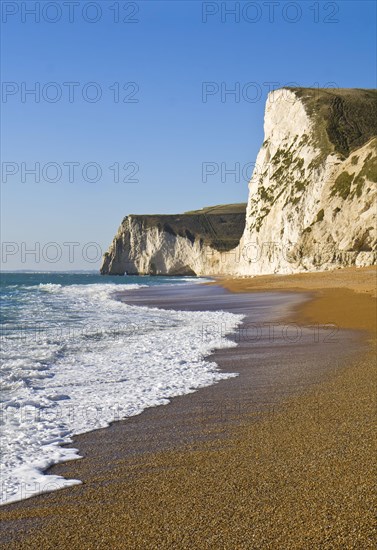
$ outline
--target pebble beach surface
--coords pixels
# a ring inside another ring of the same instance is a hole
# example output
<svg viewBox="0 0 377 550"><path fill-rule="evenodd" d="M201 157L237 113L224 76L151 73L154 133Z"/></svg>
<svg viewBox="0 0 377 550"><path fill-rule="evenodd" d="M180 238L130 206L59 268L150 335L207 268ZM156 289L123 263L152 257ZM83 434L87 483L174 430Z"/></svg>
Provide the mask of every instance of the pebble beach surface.
<svg viewBox="0 0 377 550"><path fill-rule="evenodd" d="M83 480L83 484L2 507L0 511L2 547L12 549L193 549L366 549L375 547L374 513L376 502L374 490L376 445L373 431L376 391L376 268L366 268L280 277L276 276L221 281L222 286L234 292L233 306L228 292L212 290L216 303L238 313L251 305L245 293L280 291L278 295L290 305L284 312L286 321L271 319L279 328L296 325L302 328L302 336L281 338L273 341L264 332L261 338L238 336L238 347L217 350L211 357L226 372L236 372L240 375L189 395L176 398L168 405L146 410L141 415L77 437L74 442L84 459L54 466L53 473ZM175 297L177 309L191 306ZM163 307L156 296L152 305Z"/></svg>

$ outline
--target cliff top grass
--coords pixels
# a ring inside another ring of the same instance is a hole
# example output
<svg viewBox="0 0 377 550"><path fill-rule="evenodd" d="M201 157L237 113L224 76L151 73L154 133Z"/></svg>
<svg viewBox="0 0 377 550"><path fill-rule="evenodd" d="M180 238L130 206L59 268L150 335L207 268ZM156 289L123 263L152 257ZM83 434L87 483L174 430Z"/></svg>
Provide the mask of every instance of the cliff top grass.
<svg viewBox="0 0 377 550"><path fill-rule="evenodd" d="M186 212L182 214L146 215L130 215L131 218L140 222L145 229L156 227L161 230L174 236L178 235L189 239L192 243L198 239L202 241L202 244L206 244L219 251L227 251L235 248L238 244L243 232L245 226L246 210L246 203L239 203L227 205L218 205L211 207L206 207L200 210Z"/></svg>
<svg viewBox="0 0 377 550"><path fill-rule="evenodd" d="M233 204L225 205L220 205L205 207L199 210L188 211L183 214L190 215L205 214L209 215L228 214L236 214L240 213L245 214L246 208L246 203L237 203Z"/></svg>
<svg viewBox="0 0 377 550"><path fill-rule="evenodd" d="M373 137L377 135L377 89L348 89L336 88L332 89L306 88L296 88L286 87L303 101L308 114L316 123L313 129L313 136L315 144L326 154L334 152L345 158L353 151L366 143Z"/></svg>

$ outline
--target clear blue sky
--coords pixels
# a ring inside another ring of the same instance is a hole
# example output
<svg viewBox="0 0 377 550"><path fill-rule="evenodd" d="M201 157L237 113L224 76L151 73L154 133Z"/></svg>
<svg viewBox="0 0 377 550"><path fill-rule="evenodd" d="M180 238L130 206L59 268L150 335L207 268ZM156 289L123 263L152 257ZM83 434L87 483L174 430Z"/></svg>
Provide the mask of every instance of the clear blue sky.
<svg viewBox="0 0 377 550"><path fill-rule="evenodd" d="M263 111L269 82L278 87L293 83L302 86L376 87L376 7L373 1L303 2L280 2L275 6L261 2L150 1L134 3L105 1L83 2L69 8L57 2L2 2L2 77L4 84L2 99L2 241L17 243L9 249L3 269L94 269L100 262L88 263L81 256L86 243L96 242L105 252L124 214L133 213L176 213L213 204L247 201L247 181L241 176L239 182L231 175L221 177L221 163L229 169L237 163L242 167L254 161L263 138ZM63 253L60 261L53 263L43 261L43 256L54 257L54 249L41 254L41 262L37 265L30 254L22 264L21 242L31 249L37 241L42 248L49 242L57 242ZM207 162L219 163L219 172L202 181L202 165ZM74 264L69 263L65 242L76 242ZM38 162L41 182L23 172ZM203 82L211 82L213 93L203 102ZM240 91L239 101L232 95L221 95L221 91L238 87ZM137 182L123 181L138 165ZM76 162L74 177L70 182L67 163ZM99 181L95 181L97 166L83 166L94 162L103 171ZM114 181L114 163L119 163L120 182ZM38 96L24 93L39 83ZM36 5L40 12L38 21L35 14L26 14ZM91 101L99 91L102 95L98 102ZM94 248L86 255L95 258L97 253ZM118 103L116 94L116 81L120 88ZM53 102L54 95L61 93L61 98ZM60 174L60 181L50 181ZM235 8L236 15L226 12Z"/></svg>

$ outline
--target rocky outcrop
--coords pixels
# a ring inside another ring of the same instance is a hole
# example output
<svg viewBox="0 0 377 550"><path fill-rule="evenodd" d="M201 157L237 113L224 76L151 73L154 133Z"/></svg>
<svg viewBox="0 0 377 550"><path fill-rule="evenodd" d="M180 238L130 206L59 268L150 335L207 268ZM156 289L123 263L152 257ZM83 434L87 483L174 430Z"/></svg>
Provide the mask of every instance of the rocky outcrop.
<svg viewBox="0 0 377 550"><path fill-rule="evenodd" d="M332 90L282 89L269 95L265 116L265 139L257 158L255 170L249 185L249 197L245 230L241 243L241 260L237 270L238 274L254 274L279 272L286 273L305 270L328 269L350 265L368 265L376 262L376 242L377 118L377 91L359 90Z"/></svg>
<svg viewBox="0 0 377 550"><path fill-rule="evenodd" d="M258 155L249 187L249 195L243 232L239 231L242 220L238 219L237 232L233 224L229 239L225 222L211 223L211 209L180 216L129 216L125 218L109 250L104 257L101 273L119 274L130 273L221 275L248 275L330 269L351 265L365 266L376 263L377 247L376 215L377 203L377 94L375 90L342 89L324 90L296 88L284 88L271 93L267 99L264 128L264 141ZM188 221L191 215L195 223Z"/></svg>
<svg viewBox="0 0 377 550"><path fill-rule="evenodd" d="M206 208L177 215L131 215L124 218L108 251L104 256L101 273L121 275L125 273L130 274L175 275L193 275L206 272L211 273L219 272L220 268L218 262L219 258L237 246L244 230L245 224L246 203Z"/></svg>

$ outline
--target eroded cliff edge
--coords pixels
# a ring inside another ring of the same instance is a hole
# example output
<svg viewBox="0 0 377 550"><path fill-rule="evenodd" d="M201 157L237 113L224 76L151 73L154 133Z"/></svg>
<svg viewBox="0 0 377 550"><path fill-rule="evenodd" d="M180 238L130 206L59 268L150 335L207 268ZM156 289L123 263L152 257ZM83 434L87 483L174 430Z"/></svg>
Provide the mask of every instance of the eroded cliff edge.
<svg viewBox="0 0 377 550"><path fill-rule="evenodd" d="M223 206L223 212L208 209L178 216L129 216L124 219L103 261L101 274L122 274L126 273L171 275L184 274L211 275L248 275L330 269L351 265L365 266L376 263L377 253L376 215L377 211L377 90L353 89L327 89L283 88L269 94L266 105L264 127L264 141L258 155L250 183L246 219L242 219L242 205Z"/></svg>
<svg viewBox="0 0 377 550"><path fill-rule="evenodd" d="M204 208L198 211L193 211L177 215L129 215L124 218L108 251L104 256L100 273L117 275L130 274L179 275L194 275L205 270L206 259L220 258L224 256L239 244L245 225L246 203Z"/></svg>

